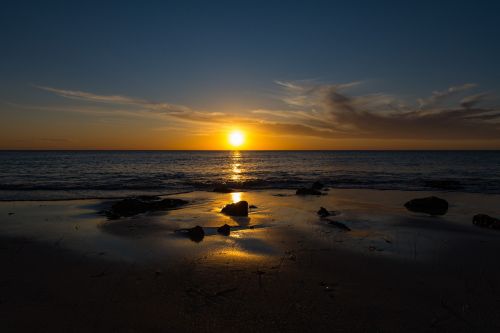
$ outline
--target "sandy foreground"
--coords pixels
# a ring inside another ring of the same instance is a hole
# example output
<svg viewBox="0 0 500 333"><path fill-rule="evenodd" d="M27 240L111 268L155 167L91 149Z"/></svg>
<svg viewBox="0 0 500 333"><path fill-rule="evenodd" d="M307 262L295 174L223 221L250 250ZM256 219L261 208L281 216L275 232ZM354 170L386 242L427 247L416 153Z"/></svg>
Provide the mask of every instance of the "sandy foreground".
<svg viewBox="0 0 500 333"><path fill-rule="evenodd" d="M149 331L178 332L196 331L207 332L306 332L310 331L381 332L437 331L442 332L500 332L500 232L478 228L471 223L473 214L484 213L500 217L500 195L332 189L326 196L299 197L286 189L225 194L194 192L171 196L188 200L190 204L180 209L111 221L98 214L109 202L98 200L0 203L0 332L145 332ZM448 213L441 217L432 217L407 211L403 206L407 200L432 194L446 199L451 204ZM254 206L248 218L231 218L218 213L224 204L245 199ZM320 220L315 212L322 206L340 213L331 218L348 226L353 231L343 231ZM197 226L203 226L206 234L202 242L193 242L175 230ZM216 228L226 223L233 227L230 236L218 235Z"/></svg>

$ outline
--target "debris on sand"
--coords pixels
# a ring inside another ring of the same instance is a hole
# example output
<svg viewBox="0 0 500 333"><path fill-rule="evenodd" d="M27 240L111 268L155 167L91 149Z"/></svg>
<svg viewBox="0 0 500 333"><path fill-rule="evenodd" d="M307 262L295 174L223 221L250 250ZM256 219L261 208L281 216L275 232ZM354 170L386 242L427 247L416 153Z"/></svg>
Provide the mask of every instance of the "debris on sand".
<svg viewBox="0 0 500 333"><path fill-rule="evenodd" d="M188 237L193 241L196 242L201 242L203 239L205 235L203 228L200 226L196 226L192 228L186 230L187 232Z"/></svg>
<svg viewBox="0 0 500 333"><path fill-rule="evenodd" d="M213 192L222 193L229 193L233 192L233 189L230 188L224 184L216 184L213 190Z"/></svg>
<svg viewBox="0 0 500 333"><path fill-rule="evenodd" d="M340 222L329 219L325 219L328 223L328 225L338 228L345 231L351 231L351 229L344 224Z"/></svg>
<svg viewBox="0 0 500 333"><path fill-rule="evenodd" d="M495 218L485 214L478 214L473 217L473 224L480 227L494 229L500 229L500 219Z"/></svg>
<svg viewBox="0 0 500 333"><path fill-rule="evenodd" d="M187 201L180 199L176 199L170 198L162 199L156 196L138 196L140 197L127 198L114 203L110 210L104 211L105 215L110 219L117 219L121 217L128 217L143 213L154 211L163 211L179 207L188 203Z"/></svg>
<svg viewBox="0 0 500 333"><path fill-rule="evenodd" d="M224 224L224 225L218 228L217 231L218 233L223 235L225 236L229 236L230 232L230 226L226 224Z"/></svg>
<svg viewBox="0 0 500 333"><path fill-rule="evenodd" d="M227 204L220 212L230 216L248 216L248 202L246 201L238 201L240 202L229 204Z"/></svg>
<svg viewBox="0 0 500 333"><path fill-rule="evenodd" d="M448 202L445 200L434 196L430 196L432 197L419 198L408 201L404 206L410 211L415 212L419 212L426 213L432 215L443 215L447 213L448 207Z"/></svg>

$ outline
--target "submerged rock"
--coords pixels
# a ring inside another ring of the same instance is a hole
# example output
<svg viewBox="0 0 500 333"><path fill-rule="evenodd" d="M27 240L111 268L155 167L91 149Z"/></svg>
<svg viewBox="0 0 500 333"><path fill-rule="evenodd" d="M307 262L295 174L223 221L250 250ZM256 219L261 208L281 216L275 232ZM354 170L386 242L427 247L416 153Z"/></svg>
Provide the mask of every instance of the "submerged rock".
<svg viewBox="0 0 500 333"><path fill-rule="evenodd" d="M443 215L447 213L448 207L448 202L445 200L434 196L430 196L432 197L419 198L408 201L404 206L409 210L415 212L419 212L426 213L432 215Z"/></svg>
<svg viewBox="0 0 500 333"><path fill-rule="evenodd" d="M319 207L321 208L317 211L317 214L321 217L326 217L331 215L330 212L323 207Z"/></svg>
<svg viewBox="0 0 500 333"><path fill-rule="evenodd" d="M232 216L248 216L248 202L246 201L238 201L240 202L229 204L227 204L221 211L221 213Z"/></svg>
<svg viewBox="0 0 500 333"><path fill-rule="evenodd" d="M108 218L113 218L128 217L147 212L154 211L162 211L172 209L187 204L188 202L184 200L171 198L163 199L153 196L139 196L141 197L127 198L116 202L112 205L110 210L105 212Z"/></svg>
<svg viewBox="0 0 500 333"><path fill-rule="evenodd" d="M230 226L226 224L224 224L224 225L218 228L217 231L218 233L223 235L225 236L229 236L230 232Z"/></svg>
<svg viewBox="0 0 500 333"><path fill-rule="evenodd" d="M190 239L195 242L201 242L203 239L205 235L203 228L200 226L195 226L195 227L188 229L187 230L187 234Z"/></svg>
<svg viewBox="0 0 500 333"><path fill-rule="evenodd" d="M222 193L229 193L233 192L233 190L227 186L223 184L218 184L214 186L213 192Z"/></svg>
<svg viewBox="0 0 500 333"><path fill-rule="evenodd" d="M473 224L480 227L494 229L500 229L500 219L495 218L485 214L478 214L473 217Z"/></svg>
<svg viewBox="0 0 500 333"><path fill-rule="evenodd" d="M300 188L296 190L296 195L321 195L323 194L319 191L315 189L311 188Z"/></svg>

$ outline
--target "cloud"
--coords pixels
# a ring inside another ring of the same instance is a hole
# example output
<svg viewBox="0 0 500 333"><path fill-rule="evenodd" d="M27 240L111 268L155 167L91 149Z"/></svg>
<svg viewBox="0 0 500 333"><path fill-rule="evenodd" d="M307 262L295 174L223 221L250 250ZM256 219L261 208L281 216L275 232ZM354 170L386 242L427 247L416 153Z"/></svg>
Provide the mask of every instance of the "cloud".
<svg viewBox="0 0 500 333"><path fill-rule="evenodd" d="M137 108L137 112L150 112L183 121L195 123L213 128L235 124L273 135L304 136L332 139L372 139L459 140L500 139L500 108L496 106L479 106L485 103L486 93L471 94L453 102L463 93L477 87L475 84L465 84L434 92L428 97L415 100L413 104L388 94L380 93L361 95L349 94L350 89L362 83L356 82L341 84L322 84L312 81L277 81L277 86L281 89L278 95L284 106L277 110L262 108L244 113L229 114L192 109L186 106L155 102L118 95L109 96L77 91L72 91L46 87L39 88L66 98L76 99L90 102L125 105Z"/></svg>
<svg viewBox="0 0 500 333"><path fill-rule="evenodd" d="M189 112L191 109L185 106L165 103L158 103L145 100L118 95L101 95L80 91L66 90L43 86L34 86L40 89L53 93L62 97L90 102L114 104L121 105L129 105L142 107L144 108L166 113L180 113Z"/></svg>
<svg viewBox="0 0 500 333"><path fill-rule="evenodd" d="M443 91L437 91L433 92L431 96L425 99L420 99L418 100L421 109L425 109L434 107L438 105L442 102L451 97L459 93L476 87L477 85L472 83L468 83L460 86L453 86Z"/></svg>

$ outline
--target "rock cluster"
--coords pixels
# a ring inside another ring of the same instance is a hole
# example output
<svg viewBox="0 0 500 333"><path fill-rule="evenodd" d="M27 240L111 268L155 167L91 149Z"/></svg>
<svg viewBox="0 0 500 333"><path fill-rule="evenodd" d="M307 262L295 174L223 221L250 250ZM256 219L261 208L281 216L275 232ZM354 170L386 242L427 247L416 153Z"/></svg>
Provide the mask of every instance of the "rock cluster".
<svg viewBox="0 0 500 333"><path fill-rule="evenodd" d="M170 198L162 199L156 196L140 196L138 197L128 198L115 202L110 209L104 212L108 218L113 219L124 217L128 217L143 213L154 211L163 211L179 207L188 203L186 200Z"/></svg>

